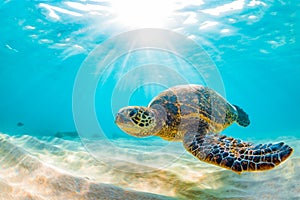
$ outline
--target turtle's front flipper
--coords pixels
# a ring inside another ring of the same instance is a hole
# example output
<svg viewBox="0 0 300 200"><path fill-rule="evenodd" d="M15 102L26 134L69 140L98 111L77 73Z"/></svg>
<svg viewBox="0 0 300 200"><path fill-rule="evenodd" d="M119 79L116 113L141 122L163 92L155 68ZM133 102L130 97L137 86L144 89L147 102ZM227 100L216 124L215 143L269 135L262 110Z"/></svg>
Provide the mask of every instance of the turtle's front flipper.
<svg viewBox="0 0 300 200"><path fill-rule="evenodd" d="M274 144L271 143L267 144L260 144L256 145L236 139L222 135L212 133L208 134L190 132L185 134L184 141L183 141L185 149L191 153L199 159L199 160L225 168L229 169L237 173L240 173L244 171L257 171L268 170L273 168L278 165L285 160L290 156L293 150L292 148L282 142Z"/></svg>

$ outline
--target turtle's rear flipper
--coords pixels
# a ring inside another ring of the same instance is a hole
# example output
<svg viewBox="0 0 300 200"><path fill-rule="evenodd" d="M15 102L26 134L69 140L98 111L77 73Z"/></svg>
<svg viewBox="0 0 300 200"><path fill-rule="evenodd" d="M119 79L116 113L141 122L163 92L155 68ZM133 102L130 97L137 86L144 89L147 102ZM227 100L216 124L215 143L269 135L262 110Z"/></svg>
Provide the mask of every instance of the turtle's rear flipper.
<svg viewBox="0 0 300 200"><path fill-rule="evenodd" d="M293 149L287 145L282 142L274 144L271 143L267 144L262 144L256 145L236 139L222 135L216 134L211 133L206 135L205 134L189 132L185 135L184 140L184 148L195 156L200 160L205 162L229 169L237 173L240 173L244 171L257 171L268 170L273 168L278 165L289 157L293 151Z"/></svg>
<svg viewBox="0 0 300 200"><path fill-rule="evenodd" d="M238 106L234 105L232 105L236 108L238 115L238 117L236 121L240 126L246 127L250 124L250 120L248 114L242 109Z"/></svg>

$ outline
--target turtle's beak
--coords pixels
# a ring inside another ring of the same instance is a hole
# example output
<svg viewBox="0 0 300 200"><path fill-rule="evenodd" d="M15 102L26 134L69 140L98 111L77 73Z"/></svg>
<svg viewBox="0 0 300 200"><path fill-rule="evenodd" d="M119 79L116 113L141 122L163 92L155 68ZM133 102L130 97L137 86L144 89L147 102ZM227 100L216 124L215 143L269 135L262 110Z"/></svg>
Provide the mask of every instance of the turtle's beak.
<svg viewBox="0 0 300 200"><path fill-rule="evenodd" d="M130 121L124 114L119 112L119 113L116 114L115 118L115 122L118 126L122 125L123 126L129 123Z"/></svg>
<svg viewBox="0 0 300 200"><path fill-rule="evenodd" d="M122 114L118 113L115 115L115 124L121 123L124 122L124 115L122 118Z"/></svg>
<svg viewBox="0 0 300 200"><path fill-rule="evenodd" d="M126 113L120 112L116 114L115 119L115 124L123 131L128 134L135 136L136 134L136 130L132 122L125 114Z"/></svg>

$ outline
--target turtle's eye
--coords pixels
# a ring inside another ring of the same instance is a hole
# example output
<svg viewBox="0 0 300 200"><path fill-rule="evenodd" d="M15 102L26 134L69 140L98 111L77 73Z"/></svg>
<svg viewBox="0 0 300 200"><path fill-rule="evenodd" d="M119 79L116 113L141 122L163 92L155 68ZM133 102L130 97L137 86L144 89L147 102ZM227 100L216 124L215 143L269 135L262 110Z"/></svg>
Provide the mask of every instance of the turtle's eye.
<svg viewBox="0 0 300 200"><path fill-rule="evenodd" d="M147 111L146 110L143 114L148 117L149 116L149 112Z"/></svg>
<svg viewBox="0 0 300 200"><path fill-rule="evenodd" d="M136 115L137 114L137 110L135 109L134 109L130 111L129 116L132 117Z"/></svg>

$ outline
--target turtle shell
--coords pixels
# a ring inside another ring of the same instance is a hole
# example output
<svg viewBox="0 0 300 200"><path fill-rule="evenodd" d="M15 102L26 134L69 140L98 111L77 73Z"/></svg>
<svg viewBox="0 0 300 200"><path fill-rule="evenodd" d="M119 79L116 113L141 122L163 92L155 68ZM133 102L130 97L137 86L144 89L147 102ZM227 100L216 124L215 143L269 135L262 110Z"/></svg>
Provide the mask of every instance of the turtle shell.
<svg viewBox="0 0 300 200"><path fill-rule="evenodd" d="M211 89L200 85L182 85L180 86L176 86L164 91L154 98L149 105L150 108L159 109L161 114L160 119L166 119L166 123L158 135L165 139L172 140L176 139L181 140L183 136L186 132L194 131L199 132L199 129L203 130L206 129L212 132L219 132L233 123L237 118L237 113L236 109L221 96L218 93Z"/></svg>

